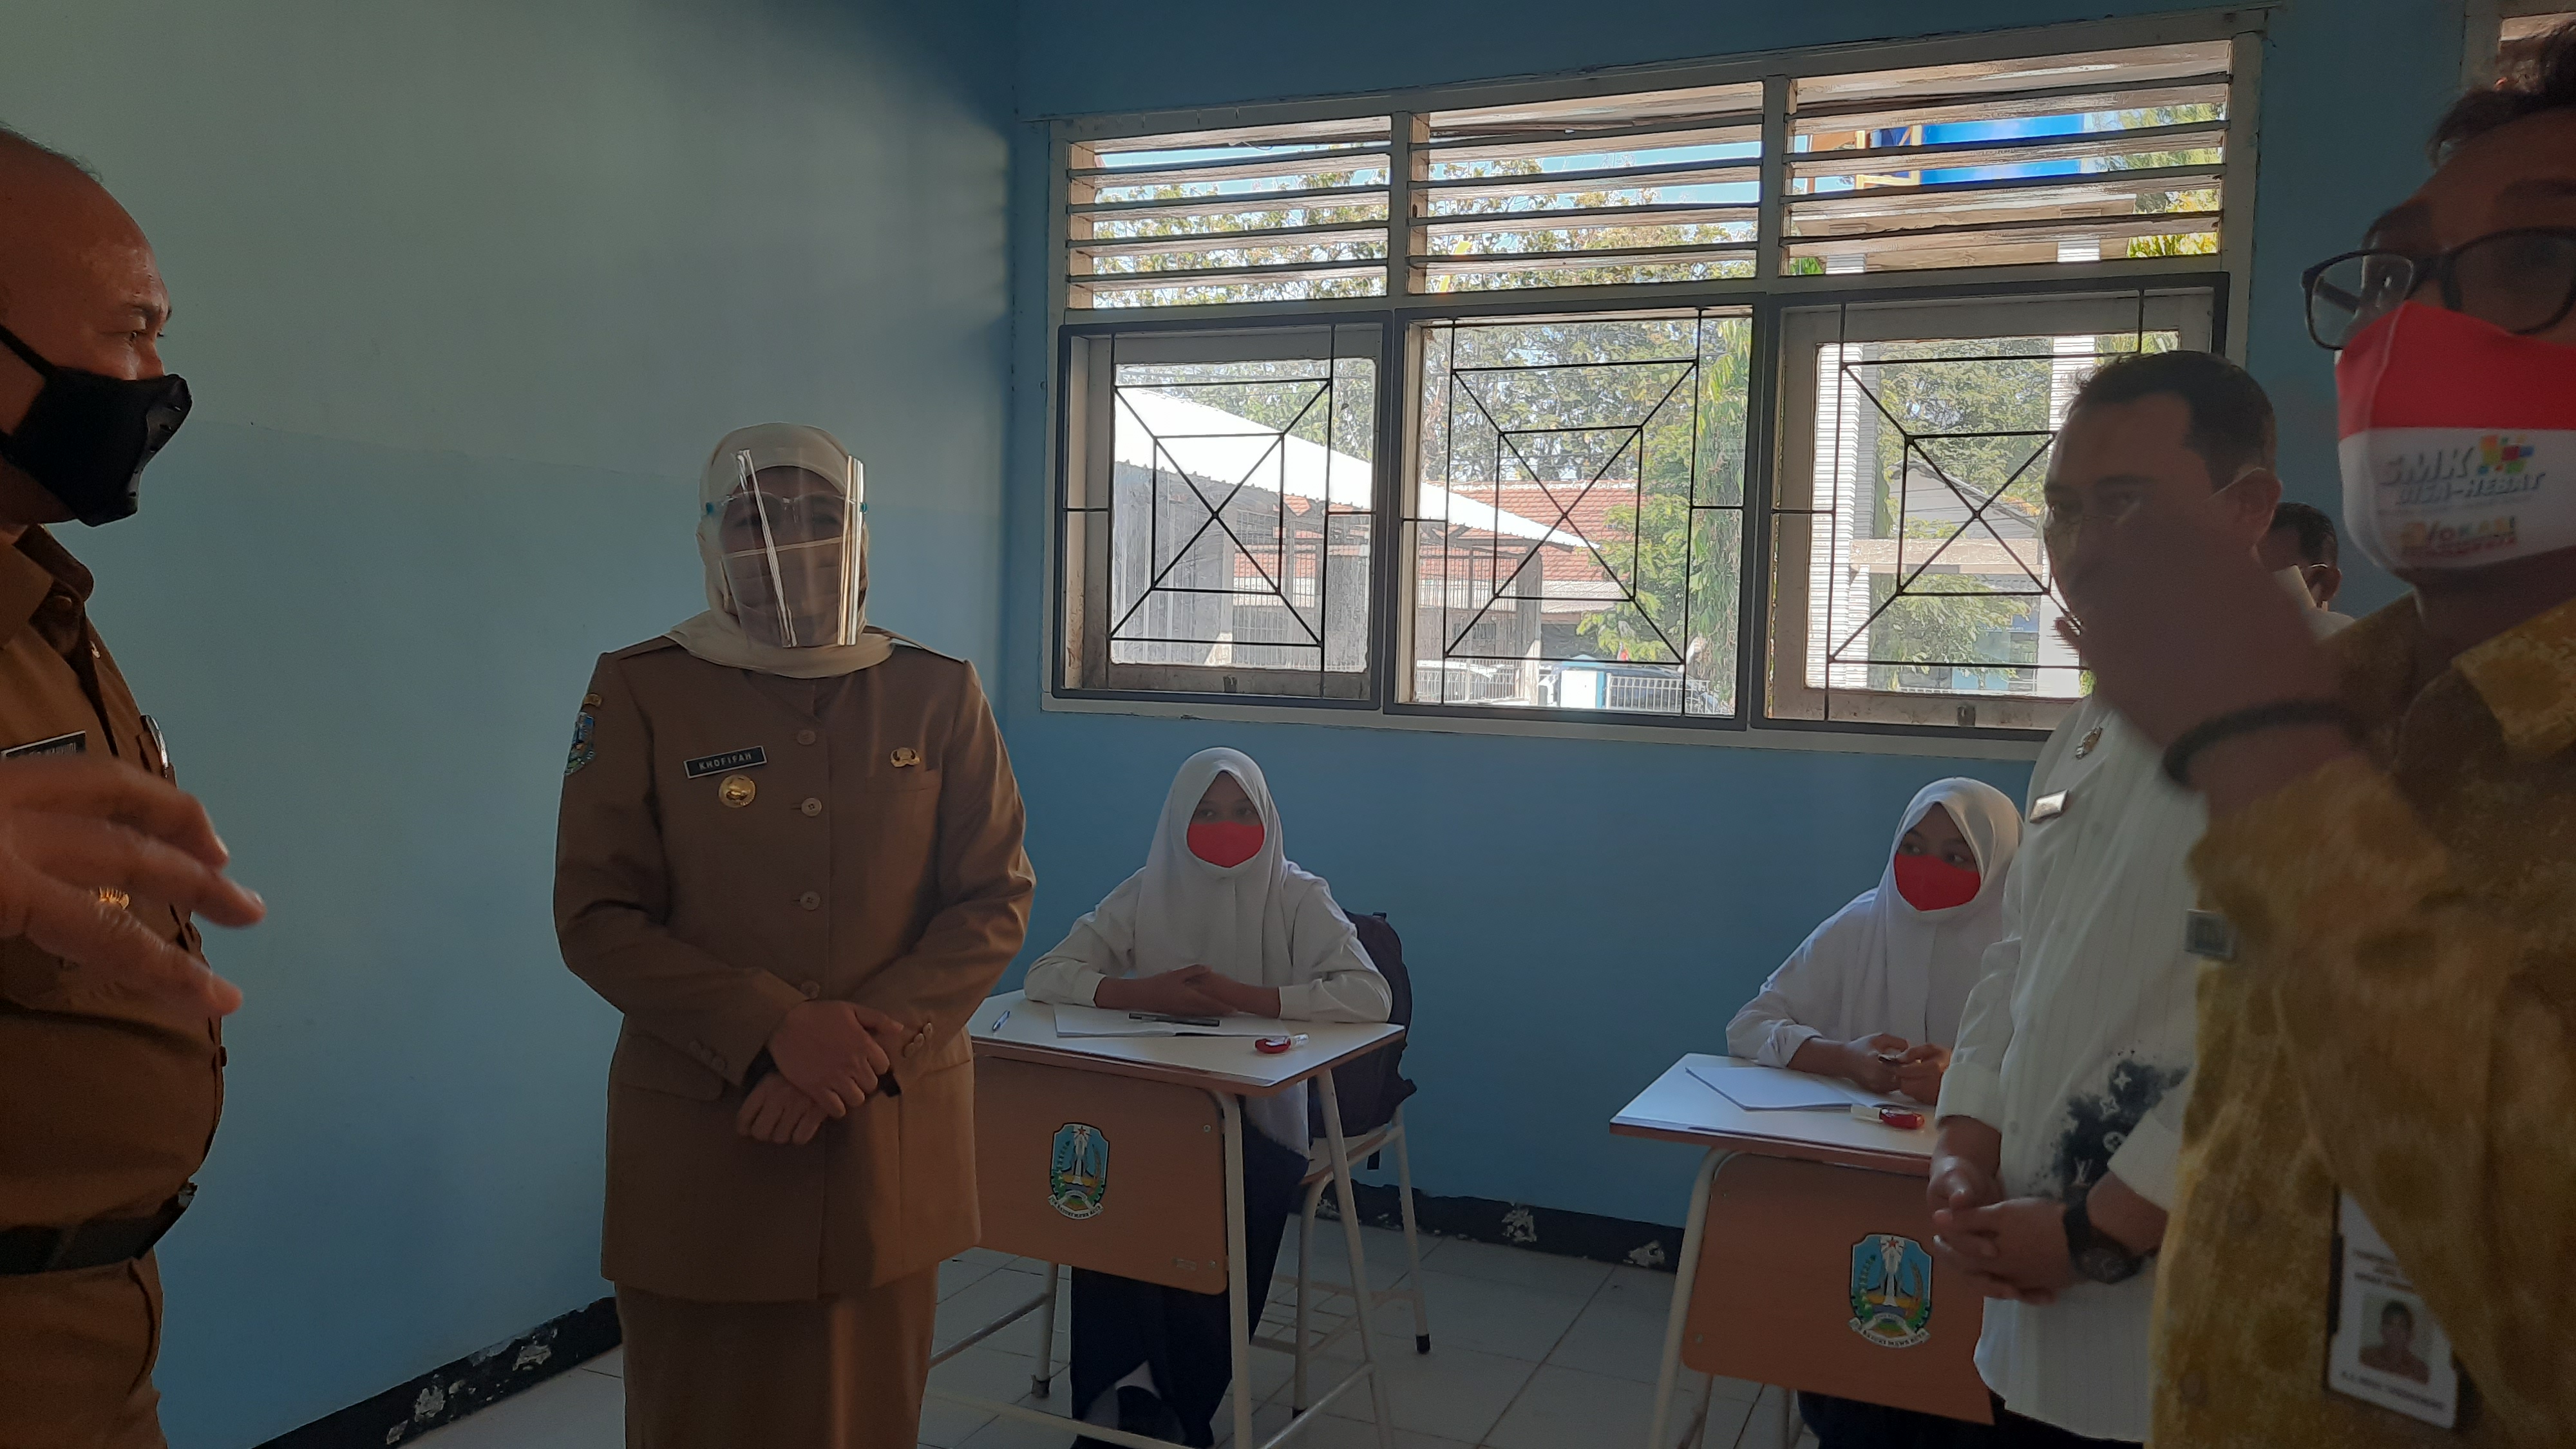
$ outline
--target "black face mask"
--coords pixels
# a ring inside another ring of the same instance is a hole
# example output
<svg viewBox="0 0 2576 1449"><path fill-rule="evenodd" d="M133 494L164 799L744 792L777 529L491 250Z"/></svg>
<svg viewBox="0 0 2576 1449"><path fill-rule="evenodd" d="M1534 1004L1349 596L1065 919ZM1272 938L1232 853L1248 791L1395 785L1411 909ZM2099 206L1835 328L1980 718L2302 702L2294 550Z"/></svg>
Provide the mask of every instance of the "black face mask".
<svg viewBox="0 0 2576 1449"><path fill-rule="evenodd" d="M43 376L44 384L14 432L0 434L0 458L25 471L85 524L96 526L126 518L138 510L139 474L183 423L192 404L187 384L176 374L136 380L120 379L50 363L5 328L0 328L0 342Z"/></svg>

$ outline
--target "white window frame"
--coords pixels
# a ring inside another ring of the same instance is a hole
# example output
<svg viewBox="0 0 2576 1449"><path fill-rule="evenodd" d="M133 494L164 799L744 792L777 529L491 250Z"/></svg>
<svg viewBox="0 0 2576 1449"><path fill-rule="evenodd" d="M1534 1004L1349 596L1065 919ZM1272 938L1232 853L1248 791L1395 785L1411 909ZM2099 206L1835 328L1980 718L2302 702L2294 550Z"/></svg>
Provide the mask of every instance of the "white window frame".
<svg viewBox="0 0 2576 1449"><path fill-rule="evenodd" d="M1718 60L1196 110L1051 118L1050 197L1044 215L1055 420L1049 432L1050 546L1045 555L1042 707L1051 710L1766 747L2027 758L2046 719L1900 721L1772 718L1766 714L1775 566L1768 523L1782 465L1778 440L1784 389L1780 336L1785 313L1805 308L1906 299L2126 293L2200 287L2212 293L2219 351L2244 356L2254 227L2265 3L2154 16L1755 54ZM1747 480L1744 578L1754 605L1740 616L1738 712L1730 717L1567 717L1566 712L1409 704L1399 697L1412 672L1409 612L1384 603L1413 582L1400 515L1414 491L1415 324L1431 320L1698 307L1750 306L1756 318L1752 463ZM1407 168L1391 172L1387 296L1096 310L1071 305L1064 221L1073 155L1117 138L1388 114L1396 135L1416 134L1432 111L1759 81L1766 93L1761 222L1754 277L1687 282L1441 293L1412 291ZM1072 669L1082 606L1067 587L1066 500L1080 496L1079 460L1097 448L1078 402L1097 387L1084 365L1085 340L1098 333L1375 323L1386 340L1377 382L1382 410L1376 592L1367 696L1343 701L1086 687ZM1794 77L2207 41L2229 41L2231 83L2222 178L2226 214L2218 254L1855 274L1784 274L1780 268L1788 93ZM1924 695L1945 715L1968 696Z"/></svg>
<svg viewBox="0 0 2576 1449"><path fill-rule="evenodd" d="M1780 445L1773 485L1771 578L1786 580L1811 575L1816 566L1812 531L1796 522L1815 505L1819 350L1826 346L1905 339L2175 332L2183 349L2206 350L2210 344L2215 299L2202 290L2021 297L1949 297L1913 302L1873 302L1788 309L1780 320ZM1814 687L1807 681L1811 651L1822 629L1813 628L1813 591L1776 587L1767 643L1769 702L1781 716L1773 721L2034 730L2051 729L2073 706L2073 699L1941 692L1896 692ZM2042 609L2042 674L2075 670L2071 661L2051 663L2047 637L2051 611Z"/></svg>

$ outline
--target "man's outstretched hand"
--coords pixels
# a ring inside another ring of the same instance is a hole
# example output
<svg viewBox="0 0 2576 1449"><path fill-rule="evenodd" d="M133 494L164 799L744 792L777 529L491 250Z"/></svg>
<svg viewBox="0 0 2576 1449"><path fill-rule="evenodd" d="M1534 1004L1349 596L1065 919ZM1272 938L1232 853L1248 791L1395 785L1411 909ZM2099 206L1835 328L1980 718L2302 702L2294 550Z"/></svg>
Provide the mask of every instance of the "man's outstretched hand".
<svg viewBox="0 0 2576 1449"><path fill-rule="evenodd" d="M200 802L166 782L115 758L79 756L0 762L0 937L19 936L78 967L85 983L224 1016L240 1006L242 994L178 944L164 938L114 897L139 895L223 926L245 927L265 917L261 898L223 875L229 857Z"/></svg>

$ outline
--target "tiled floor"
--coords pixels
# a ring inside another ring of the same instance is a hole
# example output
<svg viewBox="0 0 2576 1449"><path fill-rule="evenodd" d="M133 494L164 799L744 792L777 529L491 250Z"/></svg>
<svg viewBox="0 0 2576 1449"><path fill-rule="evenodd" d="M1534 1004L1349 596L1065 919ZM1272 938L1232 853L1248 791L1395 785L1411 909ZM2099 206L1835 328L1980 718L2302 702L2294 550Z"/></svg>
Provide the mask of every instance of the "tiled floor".
<svg viewBox="0 0 2576 1449"><path fill-rule="evenodd" d="M1409 1302L1399 1300L1379 1310L1375 1336L1388 1382L1395 1449L1625 1449L1644 1440L1672 1276L1467 1242L1424 1239L1424 1275L1434 1352L1417 1357ZM620 1355L613 1353L416 1442L428 1449L615 1449L622 1443ZM976 1249L942 1266L939 1338L943 1345L1037 1294L1040 1265ZM933 1385L1063 1413L1063 1377L1052 1401L1028 1398L1036 1345L1035 1320L1023 1320L939 1368ZM1002 1418L932 1398L920 1430L924 1449L1068 1449L1072 1430ZM1721 1379L1701 1449L1775 1449L1779 1391ZM1376 1449L1365 1393L1357 1388L1289 1443L1299 1449ZM1288 1356L1255 1348L1253 1359L1256 1436L1268 1436L1289 1418ZM1401 1235L1366 1229L1370 1280L1385 1287L1401 1280L1405 1261ZM1270 1303L1267 1327L1285 1333L1293 1290L1293 1232ZM1316 1275L1346 1280L1338 1226L1319 1223ZM1316 1371L1316 1388L1328 1387L1358 1359L1347 1336ZM1700 1377L1686 1372L1676 1397L1674 1440L1700 1389ZM1318 1327L1341 1322L1349 1307L1344 1298L1317 1315ZM1231 1438L1231 1409L1218 1415L1219 1444ZM1067 1339L1059 1328L1055 1353L1060 1367ZM1058 1295L1060 1326L1069 1294Z"/></svg>

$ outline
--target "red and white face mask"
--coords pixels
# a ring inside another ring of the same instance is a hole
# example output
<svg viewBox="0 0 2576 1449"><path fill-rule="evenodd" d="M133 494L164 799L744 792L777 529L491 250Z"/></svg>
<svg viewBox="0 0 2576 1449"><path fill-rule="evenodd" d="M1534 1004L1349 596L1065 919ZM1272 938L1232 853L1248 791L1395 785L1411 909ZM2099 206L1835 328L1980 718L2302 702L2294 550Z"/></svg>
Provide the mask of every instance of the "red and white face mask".
<svg viewBox="0 0 2576 1449"><path fill-rule="evenodd" d="M2520 336L2466 314L2408 302L2365 328L2338 356L2339 456L2346 532L2368 557L2391 572L2476 567L2576 546L2576 349Z"/></svg>

